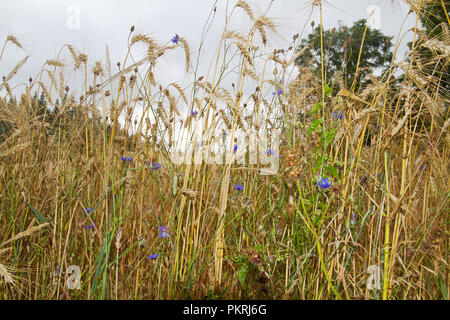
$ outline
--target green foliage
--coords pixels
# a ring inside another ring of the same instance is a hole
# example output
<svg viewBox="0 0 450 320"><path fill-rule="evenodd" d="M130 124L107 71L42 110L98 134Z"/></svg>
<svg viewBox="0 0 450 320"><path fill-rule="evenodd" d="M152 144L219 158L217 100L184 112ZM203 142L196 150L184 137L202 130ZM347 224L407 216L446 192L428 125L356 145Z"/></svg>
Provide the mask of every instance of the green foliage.
<svg viewBox="0 0 450 320"><path fill-rule="evenodd" d="M47 223L48 221L35 209L32 205L25 201L26 205L29 206L33 213L34 213L41 223Z"/></svg>
<svg viewBox="0 0 450 320"><path fill-rule="evenodd" d="M366 24L366 20L362 19L354 23L352 27L341 25L337 29L327 30L323 31L324 58L326 81L332 80L336 80L336 75L339 73L343 80L344 87L350 88L354 80L362 41ZM368 27L365 37L359 65L359 71L356 77L356 88L363 82L365 76L380 68L384 71L388 68L392 59L391 44L392 37L386 36L379 31ZM312 67L317 76L321 77L321 40L320 29L318 26L313 33L309 35L307 39L303 39L299 48L307 47L304 53L299 56L295 62L299 65L308 65L312 60ZM330 90L326 88L326 92L327 96L331 94Z"/></svg>
<svg viewBox="0 0 450 320"><path fill-rule="evenodd" d="M431 38L441 37L441 35L446 31L444 30L446 23L448 27L447 15L443 9L441 0L435 0L431 3L428 3L424 5L419 16L421 22L425 30L425 33ZM444 1L444 4L448 14L450 7L448 1Z"/></svg>
<svg viewBox="0 0 450 320"><path fill-rule="evenodd" d="M250 265L246 264L242 266L238 273L238 279L241 286L241 287L245 289L245 283L247 276L249 272L249 266Z"/></svg>
<svg viewBox="0 0 450 320"><path fill-rule="evenodd" d="M44 93L42 92L40 97L38 101L37 102L37 115L39 116L44 114L45 112L46 106L47 104Z"/></svg>

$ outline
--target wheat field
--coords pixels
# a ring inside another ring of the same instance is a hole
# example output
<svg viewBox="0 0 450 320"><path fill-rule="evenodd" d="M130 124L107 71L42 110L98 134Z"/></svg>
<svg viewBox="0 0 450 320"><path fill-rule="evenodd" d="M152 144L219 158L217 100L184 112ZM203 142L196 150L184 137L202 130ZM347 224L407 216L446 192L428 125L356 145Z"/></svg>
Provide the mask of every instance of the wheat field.
<svg viewBox="0 0 450 320"><path fill-rule="evenodd" d="M180 33L163 43L131 26L127 43L128 52L120 62L110 61L108 50L105 59L98 62L70 44L63 45L56 57L49 57L39 73L20 85L9 85L28 60L18 60L15 68L6 72L0 87L0 299L394 299L448 299L449 284L448 261L449 173L450 122L445 78L423 71L449 61L450 34L447 23L440 38L414 42L408 55L391 64L389 70L381 76L371 76L366 87L335 90L325 78L312 72L311 65L296 65L301 37L294 33L288 47L268 51L267 44L279 28L267 12L259 16L249 3L239 0L229 10L228 19L243 12L251 27L247 30L232 30L226 22L207 74L197 74L197 49ZM243 149L235 136L256 129L280 131L276 150L259 146L266 157L280 162L277 171L265 176L257 164L231 162L173 161L173 151L191 146L196 154L213 152L213 142L226 140L230 157ZM167 85L159 80L158 63L172 52L182 54L186 72L193 79L187 87L174 80ZM0 66L4 54L13 47L26 50L20 39L12 35L1 41ZM216 11L213 5L201 37L203 42ZM143 59L134 59L131 53L134 47L145 51ZM425 60L417 53L425 46L434 53ZM410 1L412 15L419 13L421 1ZM311 9L322 13L322 1L311 1ZM78 83L69 85L68 78L76 72ZM419 37L418 25L410 32ZM204 134L214 128L214 135Z"/></svg>

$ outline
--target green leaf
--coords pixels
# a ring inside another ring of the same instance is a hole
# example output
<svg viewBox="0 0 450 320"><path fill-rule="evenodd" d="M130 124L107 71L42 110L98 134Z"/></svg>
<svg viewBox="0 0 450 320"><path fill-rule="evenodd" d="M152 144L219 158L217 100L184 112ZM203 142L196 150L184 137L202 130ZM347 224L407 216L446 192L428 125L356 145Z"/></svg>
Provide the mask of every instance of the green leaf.
<svg viewBox="0 0 450 320"><path fill-rule="evenodd" d="M441 292L445 300L448 300L448 293L447 289L446 282L443 278L440 271L439 273L438 271L438 278L440 286ZM444 273L445 271L445 266L444 268ZM443 269L442 267L441 269Z"/></svg>
<svg viewBox="0 0 450 320"><path fill-rule="evenodd" d="M326 144L329 145L333 140L335 136L335 132L333 131L331 132L329 132L326 138Z"/></svg>
<svg viewBox="0 0 450 320"><path fill-rule="evenodd" d="M249 271L249 269L247 265L243 265L239 271L238 274L238 279L240 284L242 288L245 288L245 281Z"/></svg>
<svg viewBox="0 0 450 320"><path fill-rule="evenodd" d="M322 137L322 143L324 144L325 148L327 148L329 144L333 141L335 134L335 132L333 131L326 131Z"/></svg>
<svg viewBox="0 0 450 320"><path fill-rule="evenodd" d="M322 166L324 162L324 158L321 156L317 159L316 163L316 167L315 167L317 171L321 166Z"/></svg>
<svg viewBox="0 0 450 320"><path fill-rule="evenodd" d="M88 300L91 300L95 291L97 288L98 281L100 277L100 274L103 272L106 265L104 260L109 242L110 236L110 232L106 233L106 237L102 247L101 248L99 256L97 263L96 269L93 282L90 293L89 294Z"/></svg>
<svg viewBox="0 0 450 320"><path fill-rule="evenodd" d="M320 118L321 119L317 119L312 122L310 128L309 127L307 136L309 137L311 133L317 129L317 128L320 127L321 122L322 124L322 119Z"/></svg>
<svg viewBox="0 0 450 320"><path fill-rule="evenodd" d="M336 180L340 180L339 175L337 169L330 165L326 169Z"/></svg>
<svg viewBox="0 0 450 320"><path fill-rule="evenodd" d="M26 201L24 202L29 206L33 213L34 213L41 223L48 223L48 221L34 208L31 204Z"/></svg>
<svg viewBox="0 0 450 320"><path fill-rule="evenodd" d="M231 256L232 261L237 264L242 264L246 262L247 261L247 257L243 256L233 256L232 258Z"/></svg>
<svg viewBox="0 0 450 320"><path fill-rule="evenodd" d="M319 108L321 105L321 103L317 102L314 107L315 108L311 111L311 115L312 114L316 113L319 109Z"/></svg>
<svg viewBox="0 0 450 320"><path fill-rule="evenodd" d="M325 93L327 97L331 97L332 95L333 89L331 88L326 84L325 85Z"/></svg>
<svg viewBox="0 0 450 320"><path fill-rule="evenodd" d="M336 160L334 163L336 165L341 167L344 166L344 162Z"/></svg>

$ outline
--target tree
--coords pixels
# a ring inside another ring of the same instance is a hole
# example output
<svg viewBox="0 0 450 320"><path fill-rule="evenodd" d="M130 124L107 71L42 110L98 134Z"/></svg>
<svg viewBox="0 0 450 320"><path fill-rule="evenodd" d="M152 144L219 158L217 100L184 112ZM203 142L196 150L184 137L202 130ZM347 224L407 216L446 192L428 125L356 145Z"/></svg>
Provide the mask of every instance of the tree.
<svg viewBox="0 0 450 320"><path fill-rule="evenodd" d="M353 82L356 77L356 88L365 83L365 77L376 69L380 69L383 73L389 66L392 60L391 43L392 37L386 36L379 31L375 29L368 28L364 40L357 75L356 71L361 44L367 21L363 19L356 22L349 28L341 24L337 29L327 30L323 31L324 64L326 81L337 81L340 77L342 80L340 85L348 89L352 86ZM297 58L296 63L299 65L306 65L312 62L312 67L315 74L321 78L321 42L320 27L316 27L313 33L308 35L307 39L303 39L299 48L300 51L306 46L306 50Z"/></svg>
<svg viewBox="0 0 450 320"><path fill-rule="evenodd" d="M45 111L46 103L47 105L44 93L42 92L40 97L38 101L38 110L37 114L39 115L43 115Z"/></svg>
<svg viewBox="0 0 450 320"><path fill-rule="evenodd" d="M423 8L421 9L419 17L422 24L425 29L425 33L431 38L442 37L445 31L444 28L448 27L449 22L447 16L450 8L449 3L445 4L446 1L442 4L441 0L435 0L428 3L424 3ZM443 6L445 5L445 11Z"/></svg>

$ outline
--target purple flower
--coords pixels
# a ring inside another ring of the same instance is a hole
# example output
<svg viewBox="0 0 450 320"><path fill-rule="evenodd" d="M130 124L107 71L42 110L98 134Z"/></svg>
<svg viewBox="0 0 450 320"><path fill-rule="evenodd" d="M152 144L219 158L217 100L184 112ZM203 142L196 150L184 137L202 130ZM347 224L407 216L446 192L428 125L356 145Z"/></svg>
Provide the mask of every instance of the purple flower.
<svg viewBox="0 0 450 320"><path fill-rule="evenodd" d="M271 93L274 95L278 95L278 96L282 94L283 92L283 90L282 89L278 89L278 90Z"/></svg>
<svg viewBox="0 0 450 320"><path fill-rule="evenodd" d="M92 212L93 210L93 208L87 208L83 210L85 211L84 212L86 216Z"/></svg>
<svg viewBox="0 0 450 320"><path fill-rule="evenodd" d="M191 113L191 117L192 115L194 117L198 115L198 112L196 111L191 111L190 115Z"/></svg>
<svg viewBox="0 0 450 320"><path fill-rule="evenodd" d="M321 178L323 179L319 180L318 185L319 186L323 189L325 189L329 188L332 184L331 178L329 181L327 177L325 178Z"/></svg>
<svg viewBox="0 0 450 320"><path fill-rule="evenodd" d="M169 237L169 232L168 234L167 227L165 226L162 226L158 227L159 232L160 232L158 236L160 238L164 238Z"/></svg>
<svg viewBox="0 0 450 320"><path fill-rule="evenodd" d="M121 160L121 161L128 162L126 161L131 162L132 161L132 157L131 156L127 157L123 157L122 155Z"/></svg>
<svg viewBox="0 0 450 320"><path fill-rule="evenodd" d="M244 189L243 185L237 184L234 185L234 186L237 191L242 191Z"/></svg>
<svg viewBox="0 0 450 320"><path fill-rule="evenodd" d="M117 197L115 193L113 195L114 200L115 199L117 199ZM109 194L108 199L111 200L111 196Z"/></svg>
<svg viewBox="0 0 450 320"><path fill-rule="evenodd" d="M279 154L278 154L273 150L269 148L267 152L266 153L268 156L273 155L276 157L279 157Z"/></svg>
<svg viewBox="0 0 450 320"><path fill-rule="evenodd" d="M172 43L177 43L179 40L179 36L177 35L175 35L171 40Z"/></svg>
<svg viewBox="0 0 450 320"><path fill-rule="evenodd" d="M352 212L351 223L353 226L356 222L356 216L355 212Z"/></svg>
<svg viewBox="0 0 450 320"><path fill-rule="evenodd" d="M333 118L337 120L338 119L342 120L344 117L344 112L342 111L337 111L339 112L334 112L333 114Z"/></svg>
<svg viewBox="0 0 450 320"><path fill-rule="evenodd" d="M273 150L269 148L267 152L266 150L267 157L268 156L274 155L277 159L279 156L280 155L274 152L276 151L273 151Z"/></svg>
<svg viewBox="0 0 450 320"><path fill-rule="evenodd" d="M85 224L84 229L93 229L95 227L95 223L92 225L86 226Z"/></svg>
<svg viewBox="0 0 450 320"><path fill-rule="evenodd" d="M238 148L238 145L236 144L234 144L233 151L236 152Z"/></svg>
<svg viewBox="0 0 450 320"><path fill-rule="evenodd" d="M156 260L159 255L160 254L153 254L146 257L151 260Z"/></svg>
<svg viewBox="0 0 450 320"><path fill-rule="evenodd" d="M244 204L246 207L246 208L250 209L250 205L251 203L248 197L246 197L244 203Z"/></svg>
<svg viewBox="0 0 450 320"><path fill-rule="evenodd" d="M150 168L153 170L157 170L161 168L161 164L159 163L153 163L152 167Z"/></svg>
<svg viewBox="0 0 450 320"><path fill-rule="evenodd" d="M157 170L161 168L161 164L159 163L153 163L153 164L148 160L147 162L146 160L146 165L151 167L151 170Z"/></svg>

